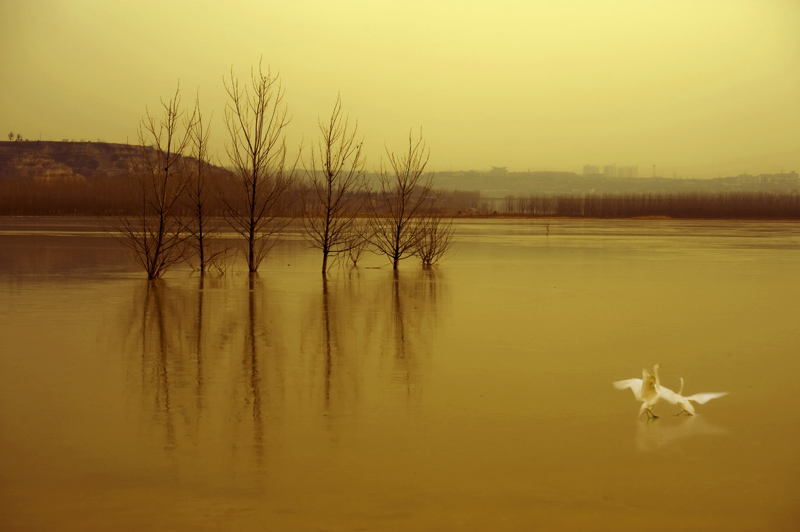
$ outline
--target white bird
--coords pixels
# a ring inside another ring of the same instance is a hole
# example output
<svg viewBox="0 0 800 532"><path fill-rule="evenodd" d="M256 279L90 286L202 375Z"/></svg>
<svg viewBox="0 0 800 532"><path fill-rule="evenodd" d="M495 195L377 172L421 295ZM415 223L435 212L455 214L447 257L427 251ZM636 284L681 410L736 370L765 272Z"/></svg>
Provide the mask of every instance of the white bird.
<svg viewBox="0 0 800 532"><path fill-rule="evenodd" d="M661 363L654 365L652 373L644 368L642 374L642 380L637 378L618 381L613 383L614 387L618 389L623 389L630 388L637 400L642 402L639 412L640 417L643 413L647 413L648 418L655 418L659 417L652 413L652 408L658 401L661 395L661 387L657 369L661 368Z"/></svg>
<svg viewBox="0 0 800 532"><path fill-rule="evenodd" d="M685 413L688 415L695 415L694 405L690 402L694 401L699 404L704 404L710 400L724 396L728 394L727 392L709 393L700 393L689 396L683 396L684 380L681 376L680 381L680 389L677 394L668 388L662 386L660 391L663 398L671 403L679 406L681 410L678 415Z"/></svg>

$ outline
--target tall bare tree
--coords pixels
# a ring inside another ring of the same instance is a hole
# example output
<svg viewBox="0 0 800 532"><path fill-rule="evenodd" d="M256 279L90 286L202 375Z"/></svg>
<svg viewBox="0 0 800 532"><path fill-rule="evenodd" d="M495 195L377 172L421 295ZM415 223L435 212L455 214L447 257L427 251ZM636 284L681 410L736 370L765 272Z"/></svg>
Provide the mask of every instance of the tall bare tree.
<svg viewBox="0 0 800 532"><path fill-rule="evenodd" d="M147 273L149 280L161 277L166 270L183 258L183 246L185 238L182 232L183 226L177 212L179 200L188 183L187 172L183 156L190 139L187 129L181 127L181 118L184 114L180 107L180 89L179 84L174 95L169 101L161 100L164 115L158 120L147 111L138 128L139 156L135 161L136 179L136 193L140 207L136 215L120 218L121 242L132 250L137 261ZM193 119L189 118L186 126L191 127Z"/></svg>
<svg viewBox="0 0 800 532"><path fill-rule="evenodd" d="M211 267L221 268L220 260L225 253L225 249L217 246L211 246L218 229L213 217L211 204L213 199L214 189L209 186L213 177L208 148L208 142L210 131L210 123L204 123L198 97L197 97L193 114L186 124L189 132L192 159L190 168L189 181L186 190L186 201L190 216L186 229L190 236L187 242L197 259L197 268L202 275Z"/></svg>
<svg viewBox="0 0 800 532"><path fill-rule="evenodd" d="M356 239L358 218L364 208L366 197L364 158L362 154L363 141L357 138L357 123L350 129L348 117L342 113L341 99L338 95L330 119L326 122L319 120L320 138L316 147L312 146L309 164L305 168L311 186L303 199L303 220L306 233L313 245L322 251L322 274L327 272L329 256L348 252L361 243Z"/></svg>
<svg viewBox="0 0 800 532"><path fill-rule="evenodd" d="M374 207L373 226L373 243L378 252L389 258L396 271L400 261L411 256L415 253L421 233L424 227L421 217L428 212L432 199L433 174L425 174L425 169L429 159L429 152L421 134L417 140L410 132L408 152L401 154L395 154L386 149L391 171L382 164L379 176L380 187Z"/></svg>
<svg viewBox="0 0 800 532"><path fill-rule="evenodd" d="M287 108L283 103L284 92L277 73L273 76L269 68L264 72L260 63L257 71L251 68L250 85L241 86L232 69L229 78L224 84L229 97L224 119L230 142L225 147L238 182L240 195L233 198L223 198L227 220L231 227L245 239L248 268L251 273L256 272L260 264L277 241L278 232L288 224L289 192L294 185L297 160L288 168L286 159L287 153L284 131L290 120L287 114Z"/></svg>

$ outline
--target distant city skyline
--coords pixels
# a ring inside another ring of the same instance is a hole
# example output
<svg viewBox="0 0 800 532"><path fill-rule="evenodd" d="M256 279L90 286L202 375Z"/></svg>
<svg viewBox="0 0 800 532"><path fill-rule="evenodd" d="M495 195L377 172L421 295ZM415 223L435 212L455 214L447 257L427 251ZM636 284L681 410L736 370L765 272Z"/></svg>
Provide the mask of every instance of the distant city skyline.
<svg viewBox="0 0 800 532"><path fill-rule="evenodd" d="M477 168L453 168L433 170L428 171L443 173L476 172L498 175L506 175L510 173L563 172L586 176L597 176L627 178L644 178L657 177L679 179L711 179L725 177L772 175L780 175L797 173L796 168L781 168L776 171L766 171L762 169L751 169L726 173L721 172L715 175L692 175L686 172L685 168L670 167L658 168L651 166L652 170L650 174L641 172L638 165L625 165L607 164L603 165L585 164L580 167L573 166L569 168L536 167L518 168L494 166ZM58 140L50 139L26 138L15 132L11 132L0 139L0 143L8 142L9 134L13 133L11 142L34 142L38 141L49 142L92 142L107 143L102 139L91 140L87 139L64 139ZM137 145L126 138L126 142L116 142L112 144L120 144ZM214 164L225 166L226 160L213 160ZM379 168L366 168L367 173L377 172Z"/></svg>

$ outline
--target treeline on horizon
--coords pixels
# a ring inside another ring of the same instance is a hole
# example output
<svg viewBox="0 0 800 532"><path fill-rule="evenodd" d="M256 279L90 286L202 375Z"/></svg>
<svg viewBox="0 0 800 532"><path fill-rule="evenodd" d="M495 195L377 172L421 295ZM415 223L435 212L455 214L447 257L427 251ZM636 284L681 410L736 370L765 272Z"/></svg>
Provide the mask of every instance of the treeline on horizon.
<svg viewBox="0 0 800 532"><path fill-rule="evenodd" d="M753 219L800 220L800 194L771 192L710 192L596 193L553 195L533 194L495 198L483 197L479 191L441 190L439 207L442 215L454 217L472 216L571 217L601 218L662 217L696 219ZM15 179L0 180L0 215L9 216L129 216L141 209L136 191L136 177L130 177L42 181ZM235 179L222 173L215 181L223 195L236 187ZM210 198L209 210L211 215L224 215L224 207L215 195ZM304 192L299 188L293 192L299 196ZM190 211L187 204L185 214Z"/></svg>
<svg viewBox="0 0 800 532"><path fill-rule="evenodd" d="M138 178L133 176L89 179L70 179L44 180L10 179L0 180L0 215L9 216L132 216L141 212L141 193ZM442 191L437 203L438 208L444 213L455 216L478 212L480 193L476 191ZM216 190L208 195L206 208L211 216L225 216L225 206L221 198L234 196L239 185L231 173L219 169L212 177ZM294 211L290 210L286 215L300 217L302 202L294 201L308 191L301 184L289 192L283 202L287 205L294 206ZM189 204L178 205L176 215L189 215L191 208Z"/></svg>
<svg viewBox="0 0 800 532"><path fill-rule="evenodd" d="M635 218L640 217L661 217L693 219L752 219L795 220L800 219L800 194L769 192L732 191L728 192L713 192L593 193L570 195L530 195L519 197L514 196L503 198L497 213L535 217Z"/></svg>

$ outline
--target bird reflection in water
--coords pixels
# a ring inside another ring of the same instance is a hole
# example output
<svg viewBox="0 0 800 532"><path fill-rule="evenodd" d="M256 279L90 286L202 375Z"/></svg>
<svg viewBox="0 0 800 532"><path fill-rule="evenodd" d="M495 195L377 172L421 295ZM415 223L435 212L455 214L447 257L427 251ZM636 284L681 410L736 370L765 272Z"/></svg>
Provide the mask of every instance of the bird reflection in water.
<svg viewBox="0 0 800 532"><path fill-rule="evenodd" d="M695 437L702 436L723 435L728 434L728 430L714 425L707 421L702 416L670 416L669 419L662 418L659 422L652 423L641 421L637 423L636 442L637 448L642 451L654 451L678 444L683 441Z"/></svg>

